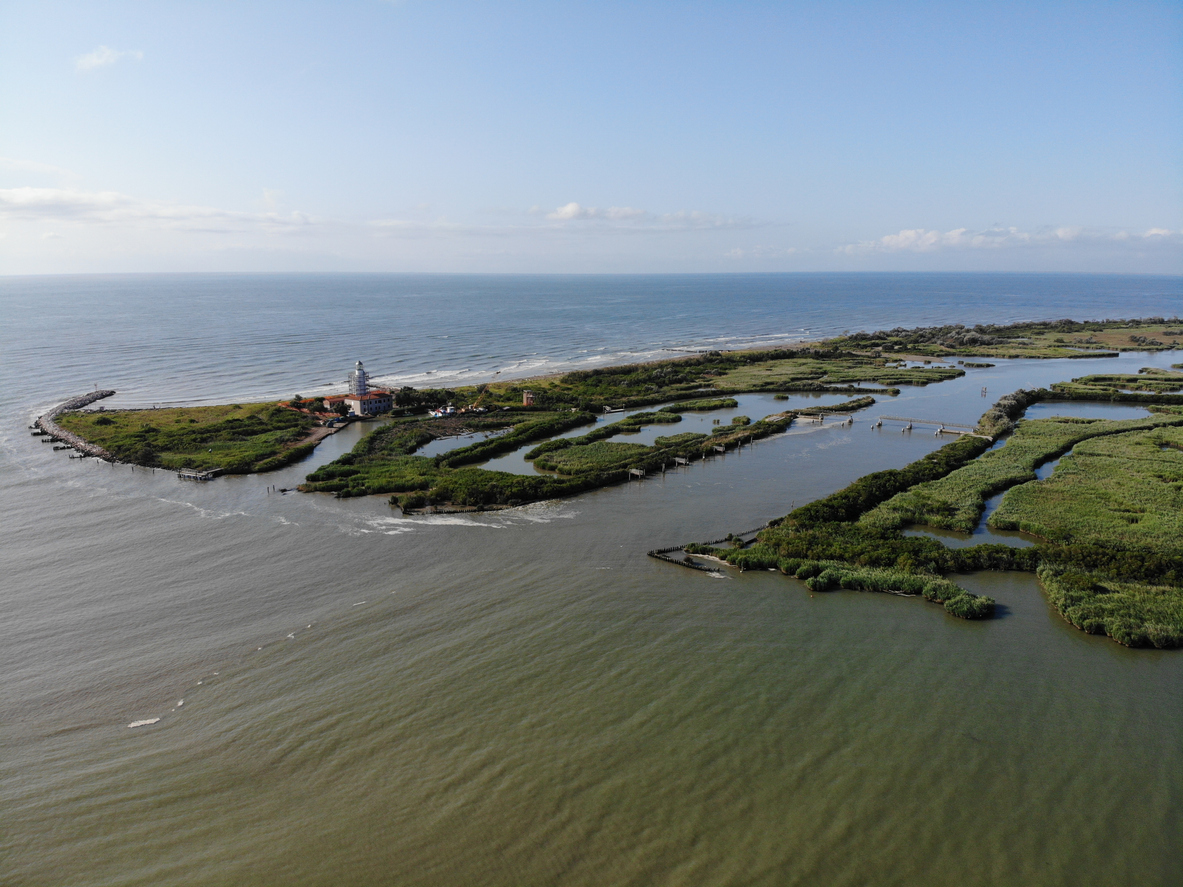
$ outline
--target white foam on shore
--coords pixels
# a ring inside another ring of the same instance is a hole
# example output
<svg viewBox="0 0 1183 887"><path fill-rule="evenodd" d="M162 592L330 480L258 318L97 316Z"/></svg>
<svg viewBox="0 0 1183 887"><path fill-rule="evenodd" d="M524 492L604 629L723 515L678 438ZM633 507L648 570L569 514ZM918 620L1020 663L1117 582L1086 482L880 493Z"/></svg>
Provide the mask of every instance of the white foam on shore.
<svg viewBox="0 0 1183 887"><path fill-rule="evenodd" d="M470 364L456 369L443 367L406 373L379 373L370 378L378 387L450 387L496 381L506 381L594 368L648 362L696 354L714 350L739 350L797 344L810 338L809 330L802 328L791 332L733 337L708 337L688 342L652 343L646 346L613 350L599 349L579 349L571 356L528 354L505 364L492 364L477 368ZM342 388L347 383L339 383L325 388Z"/></svg>
<svg viewBox="0 0 1183 887"><path fill-rule="evenodd" d="M154 718L134 721L127 726L130 728L135 728L143 726L152 725L157 723L161 720L158 716Z"/></svg>

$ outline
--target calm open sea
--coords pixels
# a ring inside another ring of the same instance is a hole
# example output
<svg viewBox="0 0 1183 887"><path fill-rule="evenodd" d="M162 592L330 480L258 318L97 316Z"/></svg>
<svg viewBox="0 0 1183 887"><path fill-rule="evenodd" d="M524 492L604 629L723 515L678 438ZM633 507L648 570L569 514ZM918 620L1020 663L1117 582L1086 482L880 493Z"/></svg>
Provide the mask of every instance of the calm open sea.
<svg viewBox="0 0 1183 887"><path fill-rule="evenodd" d="M392 385L458 383L902 325L1183 314L1183 279L1121 276L833 275L567 277L366 275L175 275L0 279L0 883L16 885L653 885L1179 884L1183 854L1183 652L1133 651L1074 630L1057 617L1027 574L978 574L959 581L1000 601L1000 619L965 623L922 601L844 591L811 597L800 583L766 572L715 578L645 558L646 549L750 528L875 469L904 465L943 442L929 433L876 433L862 416L851 427L805 427L710 463L578 498L488 515L404 518L383 500L269 494L353 446L359 425L328 440L309 461L270 475L185 484L170 474L67 458L29 435L26 425L52 404L98 385L120 391L109 405L221 402L315 393L341 383L355 360ZM1006 391L1084 374L1178 363L1179 353L1076 361L1002 361L952 382L907 391L876 411L968 422Z"/></svg>

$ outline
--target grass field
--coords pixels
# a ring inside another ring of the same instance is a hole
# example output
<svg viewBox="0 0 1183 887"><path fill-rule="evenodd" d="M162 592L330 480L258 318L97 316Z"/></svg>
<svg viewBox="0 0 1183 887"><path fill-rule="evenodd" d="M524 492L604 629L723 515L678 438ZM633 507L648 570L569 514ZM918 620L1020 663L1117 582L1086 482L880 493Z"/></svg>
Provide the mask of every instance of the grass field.
<svg viewBox="0 0 1183 887"><path fill-rule="evenodd" d="M91 411L64 413L56 420L60 426L105 449L121 461L173 469L221 470L227 473L246 473L273 469L307 455L312 446L298 444L317 423L313 417L270 403L201 407L191 407L130 411Z"/></svg>

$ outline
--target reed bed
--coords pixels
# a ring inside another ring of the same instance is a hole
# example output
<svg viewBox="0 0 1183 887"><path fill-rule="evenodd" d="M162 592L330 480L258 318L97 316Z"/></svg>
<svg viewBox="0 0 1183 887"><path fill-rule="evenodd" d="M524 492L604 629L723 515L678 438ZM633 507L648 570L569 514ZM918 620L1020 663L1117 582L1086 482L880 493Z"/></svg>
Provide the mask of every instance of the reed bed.
<svg viewBox="0 0 1183 887"><path fill-rule="evenodd" d="M939 479L918 484L863 515L861 521L884 528L900 528L910 523L963 532L972 532L980 520L986 498L1036 479L1034 468L1067 452L1081 442L1099 437L1171 425L1183 425L1183 416L1157 416L1141 420L1110 421L1058 417L1023 421L1002 448L985 453L966 465Z"/></svg>
<svg viewBox="0 0 1183 887"><path fill-rule="evenodd" d="M1060 544L1103 542L1125 548L1146 548L1169 554L1183 554L1183 427L1183 420L1175 420L1174 425L1086 440L1064 457L1051 477L1039 483L1022 485L1009 492L991 519L991 525L1000 529L1018 529Z"/></svg>
<svg viewBox="0 0 1183 887"><path fill-rule="evenodd" d="M988 452L990 440L963 437L899 470L876 472L770 523L751 545L719 550L708 545L688 545L687 552L713 555L744 569L778 569L805 581L813 591L840 586L911 594L937 581L949 583L932 587L933 599L941 598L950 614L981 619L993 612L995 602L973 596L941 576L984 569L1037 571L1053 604L1071 624L1130 646L1183 647L1183 417L1170 406L1154 405L1157 414L1147 419L1116 421L1055 418L1015 423L1027 406L1055 395L1040 389L1005 395L984 414L978 430L998 434L1017 428L1003 448ZM932 538L903 536L902 525L920 519L972 530L985 496L1014 482L992 524L1036 532L1047 540L1027 549L991 544L950 550ZM1032 483L1034 466L1076 446L1049 481Z"/></svg>

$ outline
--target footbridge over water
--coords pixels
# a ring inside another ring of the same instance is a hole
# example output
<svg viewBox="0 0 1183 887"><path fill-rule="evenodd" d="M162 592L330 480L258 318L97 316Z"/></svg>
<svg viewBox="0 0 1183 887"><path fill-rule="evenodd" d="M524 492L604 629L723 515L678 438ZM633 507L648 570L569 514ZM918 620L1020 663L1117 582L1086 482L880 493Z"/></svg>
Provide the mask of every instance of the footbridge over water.
<svg viewBox="0 0 1183 887"><path fill-rule="evenodd" d="M979 434L975 430L976 426L938 420L931 420L885 415L881 415L874 427L880 427L884 421L895 421L905 423L903 430L910 430L915 424L937 428L936 434L944 433L966 435L991 440L988 436Z"/></svg>

